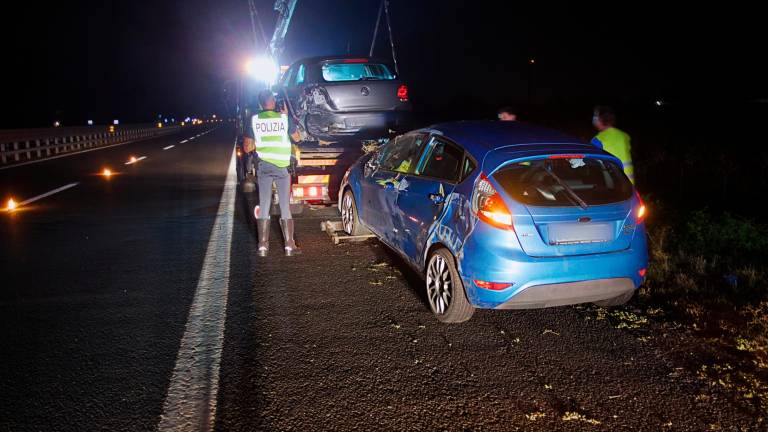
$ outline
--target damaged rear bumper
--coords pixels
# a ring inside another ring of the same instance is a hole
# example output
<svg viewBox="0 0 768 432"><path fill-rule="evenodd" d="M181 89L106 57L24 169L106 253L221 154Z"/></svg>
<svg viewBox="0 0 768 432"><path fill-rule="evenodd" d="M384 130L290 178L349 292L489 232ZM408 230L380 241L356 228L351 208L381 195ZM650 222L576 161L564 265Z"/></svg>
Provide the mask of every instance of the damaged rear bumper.
<svg viewBox="0 0 768 432"><path fill-rule="evenodd" d="M373 139L410 130L412 118L411 110L396 110L394 111L362 112L324 113L308 113L305 120L308 132L319 139L331 141L340 137L348 138Z"/></svg>

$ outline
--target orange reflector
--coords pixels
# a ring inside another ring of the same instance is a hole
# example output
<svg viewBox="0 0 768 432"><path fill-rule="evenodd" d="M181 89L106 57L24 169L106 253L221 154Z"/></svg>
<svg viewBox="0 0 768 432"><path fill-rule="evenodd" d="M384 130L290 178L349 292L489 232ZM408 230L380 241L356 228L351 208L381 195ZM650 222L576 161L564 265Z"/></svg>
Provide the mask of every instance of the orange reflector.
<svg viewBox="0 0 768 432"><path fill-rule="evenodd" d="M330 175L298 175L298 184L314 184L318 183L325 184L329 183Z"/></svg>
<svg viewBox="0 0 768 432"><path fill-rule="evenodd" d="M478 280L474 280L475 285L480 288L492 290L502 290L507 288L513 285L512 283L506 283L490 282Z"/></svg>
<svg viewBox="0 0 768 432"><path fill-rule="evenodd" d="M298 164L298 166L329 166L336 165L339 161L336 159L301 159Z"/></svg>

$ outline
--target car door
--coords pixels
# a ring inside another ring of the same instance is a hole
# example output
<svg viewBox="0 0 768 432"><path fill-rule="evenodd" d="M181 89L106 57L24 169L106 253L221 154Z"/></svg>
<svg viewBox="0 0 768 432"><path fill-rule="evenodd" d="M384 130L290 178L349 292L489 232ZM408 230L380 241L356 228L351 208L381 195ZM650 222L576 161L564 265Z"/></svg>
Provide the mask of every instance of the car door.
<svg viewBox="0 0 768 432"><path fill-rule="evenodd" d="M395 218L398 214L395 207L398 193L403 178L414 170L425 145L426 135L416 133L400 136L381 148L378 156L371 159L364 167L362 186L362 215L364 223L381 239L386 243L392 246L396 244L397 235Z"/></svg>
<svg viewBox="0 0 768 432"><path fill-rule="evenodd" d="M394 227L394 231L399 232L397 247L415 264L420 264L428 236L431 232L435 222L442 214L446 201L453 190L459 178L464 161L465 153L459 146L441 137L433 136L430 140L416 170L403 177L399 184L396 204L398 215L394 220L401 225Z"/></svg>

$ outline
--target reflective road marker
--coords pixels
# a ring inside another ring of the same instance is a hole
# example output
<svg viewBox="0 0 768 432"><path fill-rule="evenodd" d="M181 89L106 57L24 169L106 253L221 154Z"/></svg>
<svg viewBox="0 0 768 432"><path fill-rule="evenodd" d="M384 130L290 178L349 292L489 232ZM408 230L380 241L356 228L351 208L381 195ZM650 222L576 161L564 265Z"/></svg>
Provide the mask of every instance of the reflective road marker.
<svg viewBox="0 0 768 432"><path fill-rule="evenodd" d="M223 342L230 268L230 255L237 182L235 164L235 154L233 150L230 161L222 196L207 248L197 287L184 332L158 426L158 431L213 431L216 416L220 361Z"/></svg>
<svg viewBox="0 0 768 432"><path fill-rule="evenodd" d="M146 159L148 157L144 156L140 156L142 157L134 158L132 157L129 161L125 162L125 165L130 165Z"/></svg>
<svg viewBox="0 0 768 432"><path fill-rule="evenodd" d="M163 150L168 150L176 146L174 145L170 145L165 147L164 146Z"/></svg>
<svg viewBox="0 0 768 432"><path fill-rule="evenodd" d="M77 186L80 182L74 182L55 189L45 193L28 199L19 203L15 203L14 210L22 207L31 203L71 188Z"/></svg>

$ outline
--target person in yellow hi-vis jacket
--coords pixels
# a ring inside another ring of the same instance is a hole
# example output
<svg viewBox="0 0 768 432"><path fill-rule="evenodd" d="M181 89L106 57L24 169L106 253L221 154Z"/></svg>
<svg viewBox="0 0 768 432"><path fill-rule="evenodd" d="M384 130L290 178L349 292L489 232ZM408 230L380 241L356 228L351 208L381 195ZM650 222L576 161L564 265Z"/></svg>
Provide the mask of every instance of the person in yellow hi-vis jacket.
<svg viewBox="0 0 768 432"><path fill-rule="evenodd" d="M248 139L252 139L258 159L257 178L259 193L259 214L257 219L258 243L258 256L267 256L269 245L270 212L273 182L277 189L281 216L280 223L285 242L285 255L290 256L302 253L294 241L294 223L290 209L290 199L291 177L288 169L294 148L291 138L297 141L300 137L294 126L290 124L286 112L277 111L276 101L271 91L266 90L259 93L258 97L262 110L252 116Z"/></svg>
<svg viewBox="0 0 768 432"><path fill-rule="evenodd" d="M634 173L631 152L631 144L629 135L615 127L616 119L615 112L609 107L603 106L599 106L594 109L592 122L594 127L598 130L598 134L591 140L592 144L619 158L623 165L623 169L628 178L634 183Z"/></svg>

